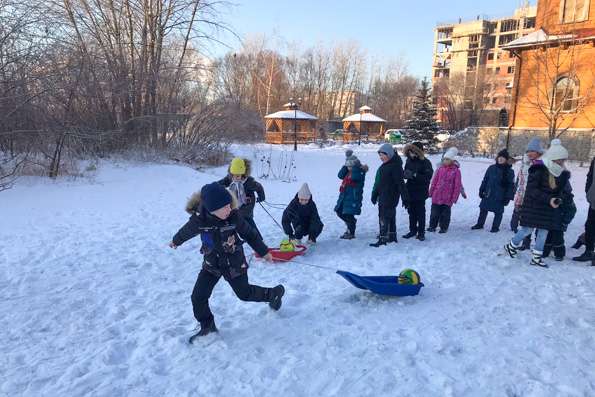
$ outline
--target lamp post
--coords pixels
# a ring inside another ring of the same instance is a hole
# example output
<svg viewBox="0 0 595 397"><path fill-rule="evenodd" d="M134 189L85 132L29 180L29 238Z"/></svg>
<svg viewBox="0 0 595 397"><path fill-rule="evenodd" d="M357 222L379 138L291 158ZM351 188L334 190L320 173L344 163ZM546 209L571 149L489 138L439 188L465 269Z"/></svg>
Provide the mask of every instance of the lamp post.
<svg viewBox="0 0 595 397"><path fill-rule="evenodd" d="M294 151L297 151L297 107L300 102L301 104L301 98L298 98L298 99L297 103L293 101L293 98L290 98L290 102L294 108Z"/></svg>

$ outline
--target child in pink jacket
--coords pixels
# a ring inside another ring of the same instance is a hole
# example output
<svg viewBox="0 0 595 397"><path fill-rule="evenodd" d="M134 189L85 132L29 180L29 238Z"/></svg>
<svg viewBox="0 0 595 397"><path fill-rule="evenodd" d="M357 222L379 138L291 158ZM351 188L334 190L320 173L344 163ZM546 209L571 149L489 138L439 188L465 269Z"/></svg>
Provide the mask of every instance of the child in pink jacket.
<svg viewBox="0 0 595 397"><path fill-rule="evenodd" d="M442 165L436 172L431 184L429 194L432 200L431 212L428 232L435 232L439 224L440 228L439 233L446 233L450 224L451 210L452 205L457 202L458 198L462 191L462 186L461 173L459 169L458 163L454 160L458 153L458 149L454 147L450 147L446 152L443 157Z"/></svg>

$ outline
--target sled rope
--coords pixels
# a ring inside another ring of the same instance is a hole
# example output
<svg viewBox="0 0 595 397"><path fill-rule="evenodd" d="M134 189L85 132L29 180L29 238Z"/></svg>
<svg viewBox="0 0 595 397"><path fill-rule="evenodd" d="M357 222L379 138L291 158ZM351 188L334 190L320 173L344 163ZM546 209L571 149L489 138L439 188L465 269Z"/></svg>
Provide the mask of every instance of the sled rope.
<svg viewBox="0 0 595 397"><path fill-rule="evenodd" d="M291 262L302 265L331 271L336 272L339 270L334 268L320 265L316 265L299 261L294 259L285 259L277 258L276 261L285 262ZM255 254L251 254L251 259L255 257ZM248 262L251 263L251 260Z"/></svg>
<svg viewBox="0 0 595 397"><path fill-rule="evenodd" d="M277 221L264 206L261 202L259 203L261 207L266 213L274 222L283 232L283 228Z"/></svg>

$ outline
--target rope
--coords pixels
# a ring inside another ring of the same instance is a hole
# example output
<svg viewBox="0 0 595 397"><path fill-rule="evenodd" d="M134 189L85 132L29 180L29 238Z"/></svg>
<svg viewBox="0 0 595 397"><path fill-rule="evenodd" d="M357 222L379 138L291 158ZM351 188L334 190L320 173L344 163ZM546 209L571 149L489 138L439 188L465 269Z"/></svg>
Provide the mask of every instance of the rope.
<svg viewBox="0 0 595 397"><path fill-rule="evenodd" d="M320 265L316 265L296 260L292 258L293 259L284 259L278 258L274 260L276 261L285 262L291 262L302 265L321 269L328 270L335 272L337 272L339 269L334 268ZM255 254L251 254L250 257L249 264L251 264L252 260L255 256Z"/></svg>
<svg viewBox="0 0 595 397"><path fill-rule="evenodd" d="M260 201L259 203L261 207L274 222L283 232L284 230L283 228L277 221L264 206Z"/></svg>

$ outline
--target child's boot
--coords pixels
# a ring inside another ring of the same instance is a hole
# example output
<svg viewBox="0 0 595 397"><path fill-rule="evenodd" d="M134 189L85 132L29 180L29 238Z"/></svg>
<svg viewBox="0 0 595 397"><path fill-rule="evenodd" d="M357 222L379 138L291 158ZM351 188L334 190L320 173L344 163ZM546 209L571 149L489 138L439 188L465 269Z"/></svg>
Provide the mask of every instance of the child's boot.
<svg viewBox="0 0 595 397"><path fill-rule="evenodd" d="M548 268L548 266L543 260L543 252L541 251L533 250L532 253L532 258L530 263L531 265L546 268Z"/></svg>
<svg viewBox="0 0 595 397"><path fill-rule="evenodd" d="M504 246L504 248L506 252L511 258L515 258L518 253L519 246L514 245L512 241L509 242L509 243Z"/></svg>
<svg viewBox="0 0 595 397"><path fill-rule="evenodd" d="M574 249L580 249L585 243L585 237L584 233L578 237L576 242L575 243L572 247Z"/></svg>
<svg viewBox="0 0 595 397"><path fill-rule="evenodd" d="M280 308L282 304L282 298L285 292L284 286L283 285L279 285L271 289L269 289L269 305L273 310L278 311Z"/></svg>
<svg viewBox="0 0 595 397"><path fill-rule="evenodd" d="M193 343L195 339L205 336L211 333L217 333L218 331L214 321L214 318L211 318L211 319L201 323L201 328L199 332L193 335L189 338L189 343L191 344Z"/></svg>
<svg viewBox="0 0 595 397"><path fill-rule="evenodd" d="M595 259L595 255L593 251L587 250L585 250L585 252L579 256L572 258L574 262L575 261L582 262L586 262L591 261Z"/></svg>

